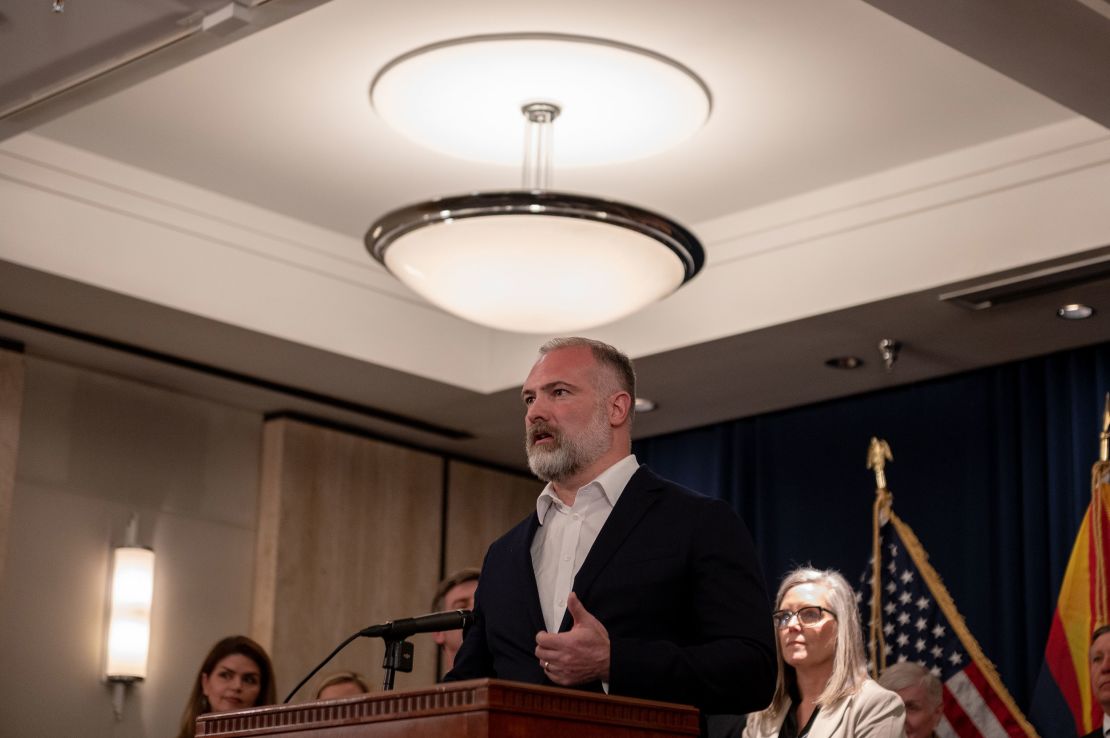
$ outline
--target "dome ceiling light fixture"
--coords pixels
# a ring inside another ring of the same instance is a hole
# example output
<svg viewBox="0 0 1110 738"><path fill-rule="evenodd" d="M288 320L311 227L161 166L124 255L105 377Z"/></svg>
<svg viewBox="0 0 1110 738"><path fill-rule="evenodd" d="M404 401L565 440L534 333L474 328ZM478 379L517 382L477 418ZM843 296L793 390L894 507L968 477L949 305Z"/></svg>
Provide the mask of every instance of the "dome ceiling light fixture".
<svg viewBox="0 0 1110 738"><path fill-rule="evenodd" d="M393 275L435 305L472 322L506 331L549 334L582 330L622 318L673 292L700 271L705 256L697 237L677 222L642 208L592 196L550 190L553 165L580 166L644 158L682 142L704 124L712 105L707 87L690 69L653 52L606 40L554 34L513 34L469 37L423 47L391 61L376 76L370 88L371 103L382 118L416 142L437 151L472 160L505 164L520 161L521 113L524 117L523 189L443 197L397 209L380 217L365 235L366 248ZM554 155L553 130L558 130L558 156Z"/></svg>

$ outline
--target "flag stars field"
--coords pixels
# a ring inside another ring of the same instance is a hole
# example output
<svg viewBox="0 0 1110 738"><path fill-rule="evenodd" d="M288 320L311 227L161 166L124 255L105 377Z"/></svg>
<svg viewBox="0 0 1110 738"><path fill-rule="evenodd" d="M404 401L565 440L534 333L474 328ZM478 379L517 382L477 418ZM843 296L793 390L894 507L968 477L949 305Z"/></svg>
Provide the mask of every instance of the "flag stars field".
<svg viewBox="0 0 1110 738"><path fill-rule="evenodd" d="M1011 698L992 665L968 630L919 541L908 527L891 511L887 522L879 526L880 550L890 555L888 559L868 567L861 578L862 601L877 610L862 615L873 628L871 661L881 665L909 661L919 663L942 682L944 694L944 714L936 735L947 737L980 738L987 736L1036 736L1035 732ZM878 586L881 597L872 603L872 585ZM876 571L881 575L876 582Z"/></svg>

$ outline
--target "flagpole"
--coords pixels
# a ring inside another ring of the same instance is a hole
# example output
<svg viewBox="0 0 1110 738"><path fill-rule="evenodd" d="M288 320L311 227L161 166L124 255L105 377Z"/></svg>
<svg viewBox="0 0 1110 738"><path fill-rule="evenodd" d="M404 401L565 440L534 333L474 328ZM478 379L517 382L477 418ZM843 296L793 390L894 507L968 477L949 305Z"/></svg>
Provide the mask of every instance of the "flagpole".
<svg viewBox="0 0 1110 738"><path fill-rule="evenodd" d="M1100 462L1105 462L1110 461L1110 391L1106 395L1103 419L1103 427L1100 436L1100 451L1099 458Z"/></svg>
<svg viewBox="0 0 1110 738"><path fill-rule="evenodd" d="M885 440L872 437L869 445L867 467L873 470L875 476L876 490L873 508L872 587L869 649L870 647L872 677L877 680L885 663L885 641L883 631L881 593L881 547L880 528L889 516L892 496L886 487L885 462L894 460L889 446Z"/></svg>

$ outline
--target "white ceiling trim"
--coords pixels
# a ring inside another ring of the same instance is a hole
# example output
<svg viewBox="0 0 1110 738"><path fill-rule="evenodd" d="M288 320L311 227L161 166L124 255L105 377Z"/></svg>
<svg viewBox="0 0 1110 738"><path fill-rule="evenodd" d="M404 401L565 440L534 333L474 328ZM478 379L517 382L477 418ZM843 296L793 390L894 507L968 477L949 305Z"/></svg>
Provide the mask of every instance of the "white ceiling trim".
<svg viewBox="0 0 1110 738"><path fill-rule="evenodd" d="M515 387L534 357L538 337L492 331L446 315L406 291L367 256L361 241L29 133L0 144L0 258L190 313L482 393ZM703 274L673 296L635 316L590 333L621 346L637 358L1104 245L1110 217L1103 193L1110 191L1110 138L1100 126L1076 119L707 222L694 228L708 242L709 264Z"/></svg>
<svg viewBox="0 0 1110 738"><path fill-rule="evenodd" d="M1081 118L1071 122L1010 138L1000 147L986 144L987 152L965 151L967 177L937 168L940 164L959 164L957 156L921 165L933 171L933 181L913 185L902 171L893 171L735 215L696 229L720 237L709 245L710 265L690 284L661 303L595 333L641 356L722 338L1105 246L1110 217L1104 193L1110 191L1110 138L1102 128ZM749 233L728 239L728 233L746 226Z"/></svg>
<svg viewBox="0 0 1110 738"><path fill-rule="evenodd" d="M488 372L488 352L472 349L487 344L489 330L454 318L420 301L371 260L359 241L29 134L23 134L0 145L0 257L22 265L207 318L436 380L467 387L480 387ZM435 345L413 336L437 336ZM445 365L442 351L453 358Z"/></svg>
<svg viewBox="0 0 1110 738"><path fill-rule="evenodd" d="M822 233L878 216L881 212L903 213L951 199L974 196L1069 168L1074 161L1085 162L1099 161L1099 155L1088 148L1110 141L1108 130L1083 117L1075 118L915 162L696 224L697 233L710 252L708 262L712 264L759 253L767 247L759 237L768 233L789 234Z"/></svg>

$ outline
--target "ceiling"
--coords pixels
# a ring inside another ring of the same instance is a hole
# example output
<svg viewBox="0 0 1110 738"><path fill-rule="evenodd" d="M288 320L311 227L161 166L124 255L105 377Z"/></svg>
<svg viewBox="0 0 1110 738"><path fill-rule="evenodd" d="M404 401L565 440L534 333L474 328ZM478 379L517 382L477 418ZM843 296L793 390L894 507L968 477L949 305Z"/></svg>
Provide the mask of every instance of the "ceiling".
<svg viewBox="0 0 1110 738"><path fill-rule="evenodd" d="M517 468L522 465L518 387L543 337L494 331L445 315L402 287L367 256L361 240L369 223L388 210L429 197L516 186L516 169L452 159L416 146L378 120L366 96L373 75L394 57L429 43L475 34L540 31L601 37L651 49L694 69L713 93L713 113L697 135L662 155L618 165L556 169L554 187L622 200L669 214L691 228L705 243L708 266L686 288L639 314L588 333L628 350L637 360L642 392L660 408L637 419L637 436L653 435L934 377L1110 338L1110 28L1110 5L1102 0L920 3L889 0L706 0L693 6L662 0L529 6L514 2L285 1L260 3L68 0L59 14L46 1L0 9L0 192L0 338L24 344L25 352L268 413L296 413L447 453ZM978 311L937 299L945 292L1087 260L1083 273ZM1065 323L1053 315L1058 304L1079 299L1097 307L1091 320ZM903 344L893 371L883 368L876 345L884 337ZM830 370L824 360L849 353L865 360L858 371ZM534 275L537 300L543 300L543 274Z"/></svg>

